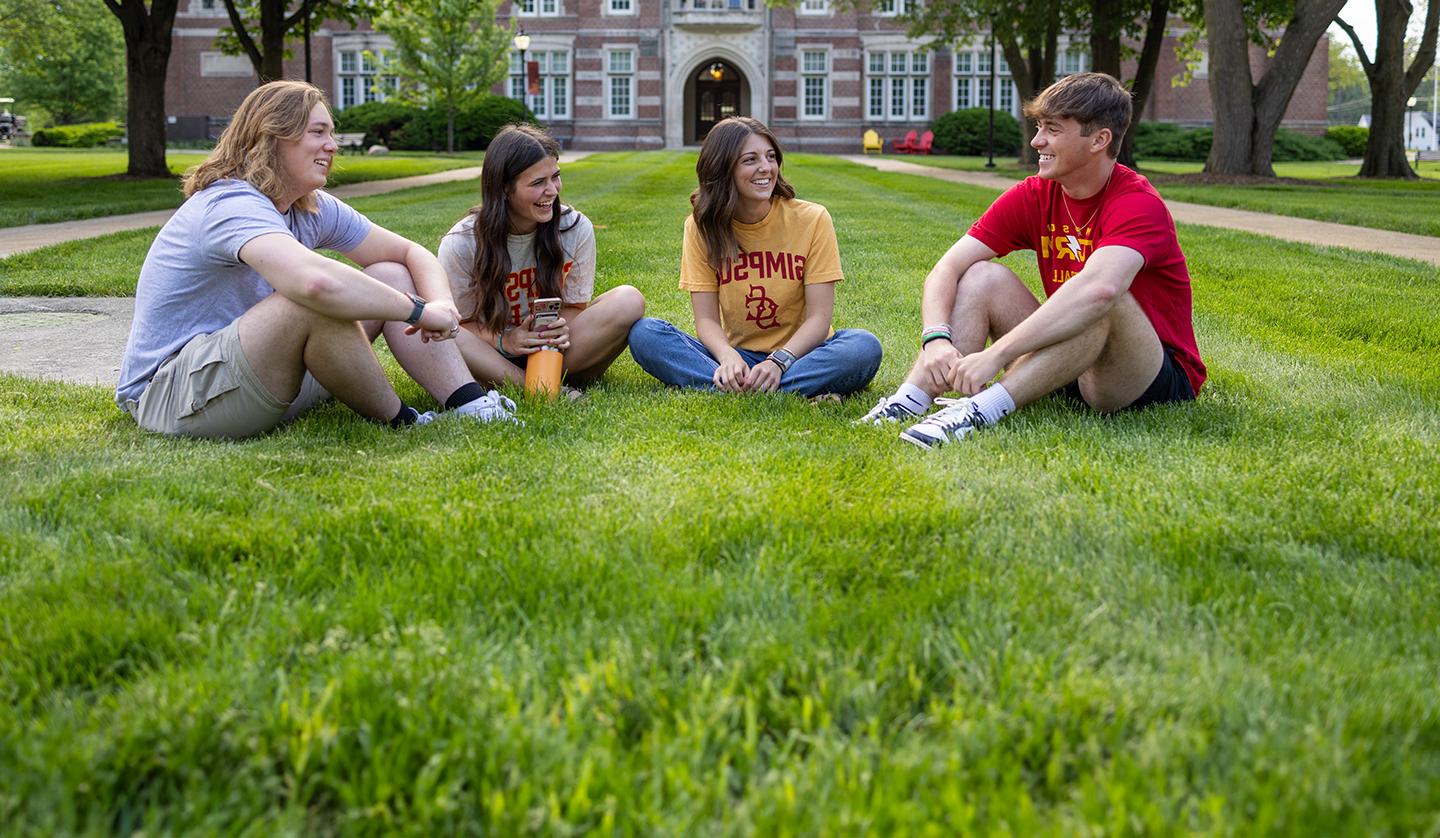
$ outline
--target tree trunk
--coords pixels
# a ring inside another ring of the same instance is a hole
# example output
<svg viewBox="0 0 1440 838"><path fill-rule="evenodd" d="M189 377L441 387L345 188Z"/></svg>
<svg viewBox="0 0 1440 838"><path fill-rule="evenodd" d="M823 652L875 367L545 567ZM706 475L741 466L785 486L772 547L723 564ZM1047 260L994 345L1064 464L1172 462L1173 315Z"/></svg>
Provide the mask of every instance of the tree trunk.
<svg viewBox="0 0 1440 838"><path fill-rule="evenodd" d="M447 150L450 154L455 152L454 131L454 127L456 110L455 105L451 104L447 106Z"/></svg>
<svg viewBox="0 0 1440 838"><path fill-rule="evenodd" d="M1252 80L1249 64L1248 28L1243 17L1241 0L1203 0L1209 47L1210 90L1214 117L1214 132L1211 152L1205 166L1206 173L1229 174L1251 174L1274 177L1272 162L1274 137L1293 93L1312 55L1317 41L1346 0L1297 0L1294 11L1257 85Z"/></svg>
<svg viewBox="0 0 1440 838"><path fill-rule="evenodd" d="M147 12L145 0L105 0L107 6L121 22L126 39L128 175L136 177L171 178L166 161L166 132L164 95L166 73L171 50L171 36L178 0L152 0Z"/></svg>
<svg viewBox="0 0 1440 838"><path fill-rule="evenodd" d="M261 63L257 69L260 84L282 79L284 75L283 63L286 28L286 0L265 0L261 5Z"/></svg>
<svg viewBox="0 0 1440 838"><path fill-rule="evenodd" d="M1406 102L1435 60L1437 30L1440 26L1440 2L1431 2L1427 10L1420 47L1411 67L1404 68L1404 43L1413 6L1403 0L1376 0L1378 31L1374 61L1369 57L1353 28L1343 21L1336 21L1350 37L1366 75L1371 94L1371 121L1365 154L1360 173L1360 177L1416 179L1418 175L1412 169L1406 156Z"/></svg>
<svg viewBox="0 0 1440 838"><path fill-rule="evenodd" d="M1122 144L1119 158L1120 162L1133 168L1135 164L1134 152L1137 130L1152 91L1169 13L1170 0L1152 0L1146 31L1132 89L1133 107L1132 120Z"/></svg>
<svg viewBox="0 0 1440 838"><path fill-rule="evenodd" d="M1122 50L1121 35L1125 21L1119 20L1123 10L1121 0L1091 0L1091 27L1089 44L1091 53L1091 69L1096 72L1106 73L1117 79L1122 78L1121 73Z"/></svg>
<svg viewBox="0 0 1440 838"><path fill-rule="evenodd" d="M1005 36L1000 39L1001 49L1010 67L1011 79L1015 83L1021 102L1028 102L1053 82L1058 49L1059 20L1057 16L1048 24L1039 44L1031 44L1025 51L1013 37ZM1022 116L1020 122L1022 141L1017 157L1017 163L1024 165L1034 164L1038 158L1030 143L1035 134L1035 126Z"/></svg>

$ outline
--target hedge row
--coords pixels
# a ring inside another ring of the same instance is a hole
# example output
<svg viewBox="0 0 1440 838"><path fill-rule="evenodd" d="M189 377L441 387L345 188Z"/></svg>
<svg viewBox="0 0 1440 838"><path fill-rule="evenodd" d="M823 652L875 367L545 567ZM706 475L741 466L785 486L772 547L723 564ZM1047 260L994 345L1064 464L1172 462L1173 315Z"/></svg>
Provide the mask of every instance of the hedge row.
<svg viewBox="0 0 1440 838"><path fill-rule="evenodd" d="M390 102L375 102L355 106L336 112L336 132L365 132L365 145L380 144L396 150L444 151L447 143L447 118L444 109L427 109ZM508 98L486 94L457 111L455 118L455 150L484 150L500 128L509 123L535 121L533 116L523 103Z"/></svg>
<svg viewBox="0 0 1440 838"><path fill-rule="evenodd" d="M1138 160L1154 159L1171 160L1203 161L1208 157L1213 139L1213 132L1210 128L1186 129L1170 123L1141 123L1136 134L1135 155ZM1276 132L1271 157L1276 162L1338 160L1351 156L1344 145L1329 137L1318 137L1298 133L1282 128Z"/></svg>
<svg viewBox="0 0 1440 838"><path fill-rule="evenodd" d="M32 146L43 146L81 148L105 145L110 140L123 138L125 132L116 122L100 122L59 126L38 130L31 137Z"/></svg>
<svg viewBox="0 0 1440 838"><path fill-rule="evenodd" d="M1339 144L1344 150L1348 158L1360 158L1364 156L1368 142L1369 131L1368 127L1352 126L1335 126L1327 129L1325 137Z"/></svg>

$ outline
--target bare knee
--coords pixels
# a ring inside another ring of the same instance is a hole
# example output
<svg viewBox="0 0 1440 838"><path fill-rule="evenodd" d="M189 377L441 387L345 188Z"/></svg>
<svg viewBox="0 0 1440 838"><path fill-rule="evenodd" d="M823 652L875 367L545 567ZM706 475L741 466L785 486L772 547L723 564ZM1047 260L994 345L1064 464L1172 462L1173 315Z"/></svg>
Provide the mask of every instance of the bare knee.
<svg viewBox="0 0 1440 838"><path fill-rule="evenodd" d="M415 288L415 283L407 267L400 263L388 262L378 262L364 268L365 273L391 287L406 293L414 292Z"/></svg>
<svg viewBox="0 0 1440 838"><path fill-rule="evenodd" d="M1010 290L1017 285L1023 285L1018 278L1008 267L988 260L975 263L961 276L957 291L957 301L992 298L999 292Z"/></svg>
<svg viewBox="0 0 1440 838"><path fill-rule="evenodd" d="M632 285L620 285L606 292L596 300L596 309L603 309L607 321L621 327L628 332L629 328L644 316L646 302L641 292Z"/></svg>

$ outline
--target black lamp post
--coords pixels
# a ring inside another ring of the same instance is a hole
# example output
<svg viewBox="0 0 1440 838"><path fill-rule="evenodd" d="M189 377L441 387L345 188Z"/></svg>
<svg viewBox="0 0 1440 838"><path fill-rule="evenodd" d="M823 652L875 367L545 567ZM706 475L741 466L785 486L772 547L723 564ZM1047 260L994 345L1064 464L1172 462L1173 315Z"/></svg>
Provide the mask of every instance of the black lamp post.
<svg viewBox="0 0 1440 838"><path fill-rule="evenodd" d="M528 68L526 62L526 52L531 42L531 38L524 30L521 26L513 40L513 46L520 52L520 58L522 81L522 96L520 101L528 106L529 83L528 78Z"/></svg>
<svg viewBox="0 0 1440 838"><path fill-rule="evenodd" d="M995 109L996 87L996 47L994 27L994 21L992 17L990 32L990 65L989 94L989 123L987 143L987 151L988 159L985 168L995 168L993 150L994 142Z"/></svg>

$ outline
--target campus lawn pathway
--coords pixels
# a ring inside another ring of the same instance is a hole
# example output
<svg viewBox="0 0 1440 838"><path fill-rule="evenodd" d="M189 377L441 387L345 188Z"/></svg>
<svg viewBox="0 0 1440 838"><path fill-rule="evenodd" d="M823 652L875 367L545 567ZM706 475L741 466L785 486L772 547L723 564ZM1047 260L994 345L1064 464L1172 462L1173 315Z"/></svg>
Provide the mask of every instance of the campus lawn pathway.
<svg viewBox="0 0 1440 838"><path fill-rule="evenodd" d="M133 313L134 298L42 297L0 298L0 371L85 384L114 385ZM1430 237L1248 211L1171 201L1166 202L1178 223L1230 228L1290 241L1384 253L1440 266L1440 241ZM162 225L173 211L160 211L0 230L0 258L24 250L121 231ZM1013 179L987 173L940 168L888 157L852 155L841 158L885 171L932 177L951 182L1002 190L1014 184ZM355 183L330 190L335 196L350 199L414 187L479 177L479 166L405 178ZM589 152L565 152L562 162L574 162Z"/></svg>

